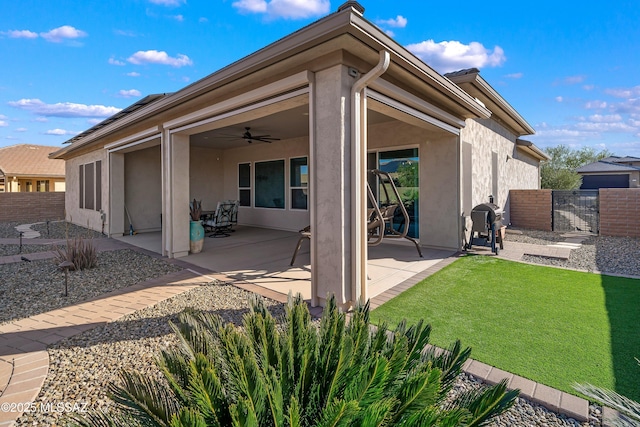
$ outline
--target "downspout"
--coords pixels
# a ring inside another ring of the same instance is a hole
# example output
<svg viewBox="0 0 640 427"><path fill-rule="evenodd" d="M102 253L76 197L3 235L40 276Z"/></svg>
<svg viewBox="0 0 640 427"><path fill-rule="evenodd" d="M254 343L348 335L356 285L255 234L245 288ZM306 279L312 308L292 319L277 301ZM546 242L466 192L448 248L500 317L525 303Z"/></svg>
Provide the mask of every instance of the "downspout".
<svg viewBox="0 0 640 427"><path fill-rule="evenodd" d="M351 296L353 300L359 300L364 303L368 299L367 288L367 221L366 217L367 195L366 189L367 177L366 169L367 161L367 101L366 88L368 84L386 72L390 63L390 55L388 51L384 50L379 52L380 57L377 65L353 84L351 91L351 108L352 174L353 182L352 201L356 203L352 207L352 220L351 235L353 260L357 267L352 272ZM359 295L355 295L356 291L355 285L359 285Z"/></svg>

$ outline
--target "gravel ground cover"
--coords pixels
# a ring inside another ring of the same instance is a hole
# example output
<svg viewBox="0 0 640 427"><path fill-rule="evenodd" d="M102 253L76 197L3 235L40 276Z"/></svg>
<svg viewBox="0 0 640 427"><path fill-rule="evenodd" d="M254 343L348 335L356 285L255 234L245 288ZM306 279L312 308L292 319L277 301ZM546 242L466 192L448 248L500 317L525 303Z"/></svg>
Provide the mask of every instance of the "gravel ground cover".
<svg viewBox="0 0 640 427"><path fill-rule="evenodd" d="M36 408L48 402L68 402L87 409L109 411L114 407L107 394L109 384L121 382L117 374L123 369L135 370L148 376L161 377L154 363L154 357L161 349L176 345L177 341L168 325L168 321L175 321L179 312L188 307L215 312L224 319L237 325L248 310L249 293L229 285L212 282L112 322L61 342L49 348L50 360L49 374L36 401ZM600 426L599 414L600 408L591 406L592 417L590 422L580 423L572 419L554 413L541 406L519 398L517 403L506 413L494 420L490 425L494 427L519 426L547 426L551 427L580 426ZM64 412L31 412L18 419L18 425L64 425ZM462 374L451 393L451 397L466 390L485 386L473 377ZM267 304L274 315L279 316L284 312L281 304L267 300Z"/></svg>
<svg viewBox="0 0 640 427"><path fill-rule="evenodd" d="M46 245L27 244L23 244L21 249L19 244L0 244L0 257L5 256L9 256L21 254L27 254L31 253L51 251L54 249L52 245L44 244Z"/></svg>
<svg viewBox="0 0 640 427"><path fill-rule="evenodd" d="M40 232L42 239L65 239L67 236L71 238L77 237L94 238L106 237L99 232L87 229L87 228L63 221L50 221L47 227L47 222L37 222L32 225L31 229ZM25 222L0 222L0 238L19 238L19 234L15 227Z"/></svg>
<svg viewBox="0 0 640 427"><path fill-rule="evenodd" d="M572 250L568 260L528 255L523 256L523 261L541 264L587 271L636 276L640 276L640 265L638 261L640 254L640 238L599 236L590 236L579 248ZM523 234L506 234L505 245L510 241L546 245L566 240L560 235L564 233L523 230Z"/></svg>
<svg viewBox="0 0 640 427"><path fill-rule="evenodd" d="M186 307L214 311L228 321L238 324L248 308L248 293L232 286L212 282L152 306L49 347L50 363L49 373L36 403L75 403L93 410L109 410L113 406L107 396L108 384L119 381L118 372L122 369L132 369L150 375L160 375L154 363L154 355L162 348L175 345L176 341L168 325ZM168 272L177 269L159 260L152 260L165 266L149 267L136 257L141 255L128 250L103 253L99 255L113 254L113 258L103 258L100 263L102 268L94 269L95 275L89 280L82 280L75 286L70 285L71 291L83 289L89 294L97 295L108 291L102 289L103 282L111 280L118 282L127 278L138 281L145 279L132 277L135 270L152 270L166 268ZM594 405L590 407L590 422L581 423L550 411L541 406L520 398L515 406L489 424L494 427L513 426L599 426L601 422L600 408ZM63 275L56 271L57 279L47 285L41 285L52 272L52 265L42 262L27 282L24 278L25 270L21 270L27 263L14 265L14 270L2 270L5 266L0 266L0 278L18 277L12 281L23 284L36 281L35 288L43 289L45 296L56 294L63 284ZM18 421L17 425L64 425L64 412L49 411L24 414ZM528 243L546 244L565 240L556 233L532 232L524 231L522 235L509 234L506 241L522 241ZM471 388L482 387L481 383L471 376L461 374L452 394ZM595 237L592 245L589 240L582 246L614 250L620 242L615 240L602 246ZM630 269L625 263L631 258L625 257L620 261L610 267L621 273ZM282 305L271 301L270 305L275 314L282 313ZM30 302L17 311L22 317L34 314L27 312ZM5 295L0 293L0 313L5 313ZM598 259L602 262L602 254L588 259L597 266ZM24 293L18 298L14 298L9 306L19 303ZM632 238L628 245L637 244ZM129 285L118 283L117 288ZM130 259L132 264L122 265ZM0 234L4 230L0 223ZM589 262L583 261L583 267Z"/></svg>
<svg viewBox="0 0 640 427"><path fill-rule="evenodd" d="M168 324L169 320L177 322L177 314L188 307L215 312L228 322L240 324L244 313L248 312L250 293L232 286L212 282L126 316L120 319L61 342L49 348L50 360L49 374L36 401L36 407L48 402L68 402L92 410L109 410L114 406L107 396L108 385L120 381L118 374L122 369L134 370L149 376L161 376L154 363L154 356L163 348L176 345L177 341ZM34 412L20 416L17 425L64 425L61 419L65 414L54 412ZM277 318L283 314L283 305L266 299L268 308Z"/></svg>
<svg viewBox="0 0 640 427"><path fill-rule="evenodd" d="M69 296L63 296L64 286L64 274L52 259L0 265L0 323L27 317L73 304L134 284L180 270L177 266L128 249L97 253L98 266L84 271L70 271L68 275Z"/></svg>

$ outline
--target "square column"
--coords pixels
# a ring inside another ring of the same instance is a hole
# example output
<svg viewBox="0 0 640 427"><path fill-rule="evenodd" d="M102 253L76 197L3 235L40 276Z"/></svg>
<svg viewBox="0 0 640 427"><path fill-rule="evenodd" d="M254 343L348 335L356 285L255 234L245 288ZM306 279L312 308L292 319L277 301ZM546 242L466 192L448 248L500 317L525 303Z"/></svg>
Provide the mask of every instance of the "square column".
<svg viewBox="0 0 640 427"><path fill-rule="evenodd" d="M352 175L351 118L351 87L355 79L348 75L347 67L338 65L315 73L315 82L311 98L312 124L313 135L310 150L312 189L311 209L313 213L311 217L312 237L311 241L313 296L314 300L323 306L328 294L334 294L338 303L346 307L355 303L357 284L353 283L354 270L359 269L362 259L354 259L353 250L355 244L352 231L353 225Z"/></svg>
<svg viewBox="0 0 640 427"><path fill-rule="evenodd" d="M124 208L125 204L125 155L122 153L116 153L114 152L109 154L109 187L110 191L109 198L109 215L108 219L109 227L109 235L113 237L122 236L125 231L125 212Z"/></svg>
<svg viewBox="0 0 640 427"><path fill-rule="evenodd" d="M163 177L163 219L162 223L163 243L163 254L171 258L175 258L187 256L189 252L189 172L190 164L189 160L190 146L188 135L172 134L165 130L162 145Z"/></svg>

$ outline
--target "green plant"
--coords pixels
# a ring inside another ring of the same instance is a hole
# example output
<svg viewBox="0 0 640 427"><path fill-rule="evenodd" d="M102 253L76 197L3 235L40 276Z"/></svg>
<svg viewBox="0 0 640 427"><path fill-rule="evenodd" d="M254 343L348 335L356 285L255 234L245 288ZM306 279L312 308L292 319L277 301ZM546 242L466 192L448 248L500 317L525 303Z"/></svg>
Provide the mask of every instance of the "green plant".
<svg viewBox="0 0 640 427"><path fill-rule="evenodd" d="M603 404L619 411L623 415L619 418L614 420L609 420L611 426L629 427L640 426L640 403L632 400L614 391L604 388L597 387L587 383L588 384L577 384L573 387L581 393ZM635 359L640 365L640 359Z"/></svg>
<svg viewBox="0 0 640 427"><path fill-rule="evenodd" d="M444 352L427 347L431 328L422 322L410 327L402 322L393 333L383 324L374 329L369 326L369 303L357 307L349 321L338 309L334 297L328 300L319 325L313 324L306 304L300 295L290 298L282 324L278 324L257 296L252 300L251 311L245 316L242 329L224 323L220 317L208 312L183 311L176 326L172 324L181 344L180 348L162 351L158 363L167 384L132 372L122 372L123 386L112 387L113 398L123 411L121 415L94 414L86 419L74 419L80 425L133 425L182 426L381 426L481 425L511 407L519 391L506 391L506 382L478 391L468 392L447 402L447 396L470 353L469 347L463 350L458 340Z"/></svg>

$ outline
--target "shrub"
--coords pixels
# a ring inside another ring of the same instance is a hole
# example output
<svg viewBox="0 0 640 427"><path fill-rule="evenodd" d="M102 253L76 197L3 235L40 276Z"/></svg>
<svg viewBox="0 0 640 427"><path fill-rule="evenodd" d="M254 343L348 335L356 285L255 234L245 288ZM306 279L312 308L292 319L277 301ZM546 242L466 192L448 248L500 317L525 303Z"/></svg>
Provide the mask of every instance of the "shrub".
<svg viewBox="0 0 640 427"><path fill-rule="evenodd" d="M519 391L507 391L505 382L483 390L467 392L448 402L447 396L470 353L470 348L462 349L458 340L448 350L439 352L427 347L431 327L420 322L408 328L404 322L391 332L383 324L374 330L369 326L369 303L357 307L348 323L332 298L328 300L319 327L312 322L306 303L299 296L290 298L282 324L278 324L258 297L253 298L250 313L245 315L242 329L224 323L220 317L209 312L185 311L179 317L179 323L172 326L181 344L180 348L162 351L157 361L166 381L160 382L135 372L122 372L123 386L112 386L112 397L122 410L112 414L93 414L85 419L74 419L80 425L132 425L179 426L381 426L480 425L511 407Z"/></svg>
<svg viewBox="0 0 640 427"><path fill-rule="evenodd" d="M59 264L65 261L73 262L74 270L82 270L92 268L97 266L97 252L92 240L79 237L72 239L67 239L65 248L61 248L54 244L54 250L56 254L55 258L55 262Z"/></svg>

